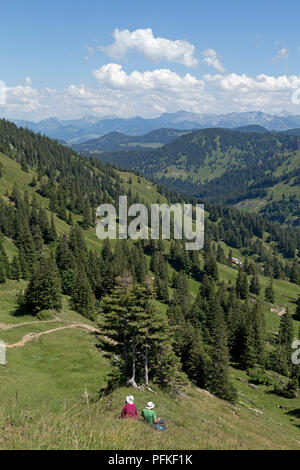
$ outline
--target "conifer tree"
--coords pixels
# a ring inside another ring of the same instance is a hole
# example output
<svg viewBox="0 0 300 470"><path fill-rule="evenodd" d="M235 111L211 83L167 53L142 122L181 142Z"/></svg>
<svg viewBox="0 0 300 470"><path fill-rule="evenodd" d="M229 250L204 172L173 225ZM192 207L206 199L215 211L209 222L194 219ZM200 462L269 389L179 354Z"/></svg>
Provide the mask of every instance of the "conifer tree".
<svg viewBox="0 0 300 470"><path fill-rule="evenodd" d="M37 261L25 292L25 301L28 311L33 314L36 314L40 311L46 309L53 309L59 311L62 306L61 284L58 270L56 264L52 258L44 255Z"/></svg>
<svg viewBox="0 0 300 470"><path fill-rule="evenodd" d="M236 291L238 296L242 299L247 299L249 294L249 289L247 275L240 267L238 273L238 275L236 281Z"/></svg>
<svg viewBox="0 0 300 470"><path fill-rule="evenodd" d="M77 270L73 288L72 290L70 302L71 302L71 307L76 311L87 318L91 319L95 319L95 312L94 303L92 295L91 287L86 274L85 270L82 265L81 268Z"/></svg>
<svg viewBox="0 0 300 470"><path fill-rule="evenodd" d="M32 234L36 252L39 256L42 253L43 249L43 242L42 233L40 228L39 225L35 225L37 226L34 226Z"/></svg>
<svg viewBox="0 0 300 470"><path fill-rule="evenodd" d="M269 286L268 285L265 289L265 298L267 302L274 303L275 299L275 294L273 288L273 282L272 278L271 278Z"/></svg>
<svg viewBox="0 0 300 470"><path fill-rule="evenodd" d="M210 339L210 362L208 368L207 385L207 389L217 396L221 398L232 402L236 401L237 395L236 391L230 379L229 372L229 357L226 326L223 315L223 312L218 308L214 316L214 320L211 324Z"/></svg>
<svg viewBox="0 0 300 470"><path fill-rule="evenodd" d="M252 277L250 282L250 286L249 289L251 293L258 296L260 292L260 285L258 277L259 276L255 273Z"/></svg>
<svg viewBox="0 0 300 470"><path fill-rule="evenodd" d="M70 210L69 213L67 221L68 225L73 226L74 222L73 224L73 218L72 213Z"/></svg>
<svg viewBox="0 0 300 470"><path fill-rule="evenodd" d="M48 243L55 242L57 239L57 234L54 220L54 216L52 212L51 216L51 220L48 237L46 241Z"/></svg>
<svg viewBox="0 0 300 470"><path fill-rule="evenodd" d="M27 279L26 273L28 273L32 268L35 262L36 258L36 252L34 243L33 239L28 223L24 221L23 222L19 221L16 228L16 244L19 249L20 255L20 261L23 275L23 279Z"/></svg>
<svg viewBox="0 0 300 470"><path fill-rule="evenodd" d="M45 210L42 206L39 211L38 219L39 227L41 231L44 242L47 243L49 235L50 227L46 211Z"/></svg>
<svg viewBox="0 0 300 470"><path fill-rule="evenodd" d="M195 328L193 324L187 323L185 330L186 341L184 355L182 358L183 370L187 375L197 386L201 387L205 387L206 385L208 371L209 359L209 355L204 345L200 328Z"/></svg>
<svg viewBox="0 0 300 470"><path fill-rule="evenodd" d="M21 279L22 275L21 267L20 263L19 258L15 255L12 260L10 264L10 277L11 279L19 281Z"/></svg>
<svg viewBox="0 0 300 470"><path fill-rule="evenodd" d="M279 329L277 351L277 364L278 372L288 376L290 374L292 367L291 355L292 353L292 348L291 348L294 337L293 325L293 321L290 314L287 309L286 311L281 317Z"/></svg>
<svg viewBox="0 0 300 470"><path fill-rule="evenodd" d="M225 255L224 251L221 245L218 244L217 252L216 257L216 261L222 264L227 264L227 259Z"/></svg>
<svg viewBox="0 0 300 470"><path fill-rule="evenodd" d="M119 277L113 291L102 300L104 314L100 324L106 338L114 342L114 347L103 338L103 345L106 341L106 349L111 358L117 354L120 358L119 367L120 372L119 376L120 380L136 387L136 380L143 380L147 387L150 380L158 382L161 386L170 387L177 379L180 374L178 362L172 349L172 340L166 315L162 312L155 309L144 286L133 284L133 277L128 273Z"/></svg>
<svg viewBox="0 0 300 470"><path fill-rule="evenodd" d="M87 230L91 224L91 210L90 205L88 199L86 199L84 203L83 211L83 215L82 228L85 230Z"/></svg>
<svg viewBox="0 0 300 470"><path fill-rule="evenodd" d="M6 273L6 269L2 261L0 261L0 284L5 283L7 279Z"/></svg>
<svg viewBox="0 0 300 470"><path fill-rule="evenodd" d="M218 280L218 269L215 256L213 251L210 248L205 254L204 272L210 277L215 280Z"/></svg>
<svg viewBox="0 0 300 470"><path fill-rule="evenodd" d="M294 283L295 284L299 284L300 282L300 276L297 262L295 259L292 264L291 270L290 273L290 282Z"/></svg>

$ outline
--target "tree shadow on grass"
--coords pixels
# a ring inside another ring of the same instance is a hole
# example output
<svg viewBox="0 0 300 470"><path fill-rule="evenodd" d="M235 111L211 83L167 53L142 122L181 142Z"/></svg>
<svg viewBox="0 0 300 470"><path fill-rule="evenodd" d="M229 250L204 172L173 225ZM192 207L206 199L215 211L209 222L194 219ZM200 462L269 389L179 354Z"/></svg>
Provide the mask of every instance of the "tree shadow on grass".
<svg viewBox="0 0 300 470"><path fill-rule="evenodd" d="M31 312L27 309L25 305L18 305L15 310L14 310L11 312L12 316L16 317L20 317L28 315L33 316Z"/></svg>
<svg viewBox="0 0 300 470"><path fill-rule="evenodd" d="M296 409L291 410L285 413L289 416L295 417L299 419L300 419L300 408L296 408Z"/></svg>
<svg viewBox="0 0 300 470"><path fill-rule="evenodd" d="M300 408L295 408L297 409L291 410L285 413L286 415L292 417L290 418L295 418L299 420L300 418ZM291 424L295 425L294 426L300 429L300 425L299 421Z"/></svg>

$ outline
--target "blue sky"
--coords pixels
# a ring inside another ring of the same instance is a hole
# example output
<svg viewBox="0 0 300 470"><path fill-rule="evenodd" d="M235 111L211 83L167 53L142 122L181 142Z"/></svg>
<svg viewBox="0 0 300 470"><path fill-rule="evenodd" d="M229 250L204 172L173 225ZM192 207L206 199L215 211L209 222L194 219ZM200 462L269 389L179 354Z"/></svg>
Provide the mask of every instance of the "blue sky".
<svg viewBox="0 0 300 470"><path fill-rule="evenodd" d="M6 100L0 107L0 114L11 118L38 119L54 116L62 118L76 118L86 114L98 116L111 115L152 117L164 112L172 112L182 109L201 113L262 110L273 113L284 111L300 115L300 66L299 2L288 0L284 2L266 0L247 2L233 0L208 2L189 0L184 2L164 0L140 1L71 1L67 0L44 2L35 0L19 1L13 0L1 6L1 26L0 81L5 82Z"/></svg>

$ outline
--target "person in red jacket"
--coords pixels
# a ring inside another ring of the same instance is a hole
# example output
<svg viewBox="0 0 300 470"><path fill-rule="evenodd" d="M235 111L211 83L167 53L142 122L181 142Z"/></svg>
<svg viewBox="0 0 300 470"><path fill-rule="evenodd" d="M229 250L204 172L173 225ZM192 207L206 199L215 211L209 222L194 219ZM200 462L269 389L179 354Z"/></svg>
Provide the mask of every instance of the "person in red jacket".
<svg viewBox="0 0 300 470"><path fill-rule="evenodd" d="M134 398L132 395L126 397L125 405L122 410L121 414L121 418L125 418L138 419L138 415L136 406L134 403Z"/></svg>

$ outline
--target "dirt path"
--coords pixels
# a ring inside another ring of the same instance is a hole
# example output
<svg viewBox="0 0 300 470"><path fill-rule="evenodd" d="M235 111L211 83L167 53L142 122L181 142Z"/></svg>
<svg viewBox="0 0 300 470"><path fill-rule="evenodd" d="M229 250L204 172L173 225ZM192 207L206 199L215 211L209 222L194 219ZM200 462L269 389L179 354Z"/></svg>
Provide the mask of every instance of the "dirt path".
<svg viewBox="0 0 300 470"><path fill-rule="evenodd" d="M100 333L98 329L90 325L83 323L72 323L72 324L65 326L60 327L38 333L29 333L23 336L21 340L14 344L10 344L6 345L7 350L8 349L17 348L23 347L25 344L34 340L38 340L40 336L51 333L66 329L77 328L82 328L87 330L91 332L96 332ZM31 322L34 323L38 323L36 322Z"/></svg>
<svg viewBox="0 0 300 470"><path fill-rule="evenodd" d="M61 319L57 318L56 318L52 320L37 321L25 322L13 324L8 324L0 323L0 330L8 330L14 328L20 327L21 326L25 326L33 324L48 323L59 322L63 321Z"/></svg>

